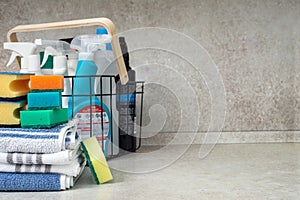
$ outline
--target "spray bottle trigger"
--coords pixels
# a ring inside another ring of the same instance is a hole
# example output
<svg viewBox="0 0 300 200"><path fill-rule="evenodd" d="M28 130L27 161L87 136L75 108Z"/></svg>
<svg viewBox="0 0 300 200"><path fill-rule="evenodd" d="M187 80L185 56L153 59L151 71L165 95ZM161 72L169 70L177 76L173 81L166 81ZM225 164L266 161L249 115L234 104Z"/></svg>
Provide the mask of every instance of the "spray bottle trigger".
<svg viewBox="0 0 300 200"><path fill-rule="evenodd" d="M46 63L49 56L50 55L57 55L60 53L56 51L53 47L49 46L50 47L46 47L44 54L44 56L43 60L41 64L41 67L43 67Z"/></svg>
<svg viewBox="0 0 300 200"><path fill-rule="evenodd" d="M18 53L14 52L12 52L10 59L7 64L6 67L10 66L14 61L17 56L22 56Z"/></svg>

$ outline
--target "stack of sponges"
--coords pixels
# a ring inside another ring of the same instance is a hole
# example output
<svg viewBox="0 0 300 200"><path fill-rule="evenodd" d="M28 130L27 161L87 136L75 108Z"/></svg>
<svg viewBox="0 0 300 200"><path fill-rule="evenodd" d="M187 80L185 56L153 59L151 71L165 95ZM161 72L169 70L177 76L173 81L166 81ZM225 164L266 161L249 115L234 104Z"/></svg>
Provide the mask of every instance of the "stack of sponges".
<svg viewBox="0 0 300 200"><path fill-rule="evenodd" d="M28 95L28 110L21 111L21 124L22 128L17 127L15 128L10 127L0 128L0 191L37 191L64 190L72 187L81 174L86 164L86 159L80 147L80 138L77 133L77 121L72 120L68 122L68 116L67 109L63 109L61 103L61 92L63 89L63 76L30 76L30 87L31 91ZM7 113L0 114L5 118Z"/></svg>
<svg viewBox="0 0 300 200"><path fill-rule="evenodd" d="M27 97L28 103L28 110L24 111L21 111L21 126L24 128L50 128L52 127L68 121L68 108L62 108L62 98L61 93L64 88L64 76L57 76L51 75L49 76L30 76L30 92Z"/></svg>
<svg viewBox="0 0 300 200"><path fill-rule="evenodd" d="M15 72L0 72L0 114L1 112L0 119L0 126L16 126L20 125L20 110L24 109L26 102L26 96L29 91L28 85L31 74L27 74Z"/></svg>

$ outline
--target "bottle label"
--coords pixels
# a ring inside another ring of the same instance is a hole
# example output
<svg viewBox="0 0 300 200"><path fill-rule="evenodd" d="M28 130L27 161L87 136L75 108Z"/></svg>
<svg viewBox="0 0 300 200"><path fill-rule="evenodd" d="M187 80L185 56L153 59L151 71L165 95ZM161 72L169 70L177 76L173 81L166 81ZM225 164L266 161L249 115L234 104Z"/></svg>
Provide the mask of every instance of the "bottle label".
<svg viewBox="0 0 300 200"><path fill-rule="evenodd" d="M109 129L109 117L107 112L100 106L92 105L93 106L88 106L82 109L76 114L75 118L77 118L79 122L78 123L78 127L77 131L83 140L88 138L94 136L96 137L101 147L105 146L106 140L108 139ZM92 111L89 111L91 107ZM92 116L92 118L89 117Z"/></svg>

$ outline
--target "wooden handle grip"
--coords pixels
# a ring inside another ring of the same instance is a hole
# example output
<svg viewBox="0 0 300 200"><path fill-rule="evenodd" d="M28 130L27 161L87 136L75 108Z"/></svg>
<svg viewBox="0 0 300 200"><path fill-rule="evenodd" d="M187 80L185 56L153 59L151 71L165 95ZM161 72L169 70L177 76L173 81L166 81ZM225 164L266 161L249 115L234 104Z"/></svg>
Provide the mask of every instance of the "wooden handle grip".
<svg viewBox="0 0 300 200"><path fill-rule="evenodd" d="M18 42L17 35L17 33L25 32L46 31L48 30L63 29L78 28L88 26L100 26L106 28L108 32L112 35L112 40L111 42L112 46L116 59L118 70L119 76L120 74L120 79L122 84L126 84L128 81L128 76L125 64L123 58L122 53L117 35L116 31L115 26L111 20L107 18L92 18L90 19L86 19L67 21L38 24L24 25L19 25L8 31L7 36L7 40L10 42Z"/></svg>

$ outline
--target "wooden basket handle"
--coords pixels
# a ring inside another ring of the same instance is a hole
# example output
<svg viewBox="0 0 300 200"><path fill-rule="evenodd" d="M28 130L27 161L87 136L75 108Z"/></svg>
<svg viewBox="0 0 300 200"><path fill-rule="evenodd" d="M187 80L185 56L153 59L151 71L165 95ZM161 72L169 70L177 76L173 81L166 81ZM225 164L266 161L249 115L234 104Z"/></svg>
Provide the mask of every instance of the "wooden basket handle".
<svg viewBox="0 0 300 200"><path fill-rule="evenodd" d="M103 27L107 29L108 33L110 33L112 37L112 41L111 42L112 46L116 59L118 70L119 76L120 74L120 79L122 84L126 84L128 81L128 76L125 64L123 58L122 53L117 35L116 31L115 26L111 20L107 18L93 18L89 19L85 19L68 21L59 22L45 23L40 24L22 25L17 26L7 32L7 40L10 42L18 42L17 35L17 33L25 32L46 31L48 30L63 29L77 28L89 26L99 26Z"/></svg>

